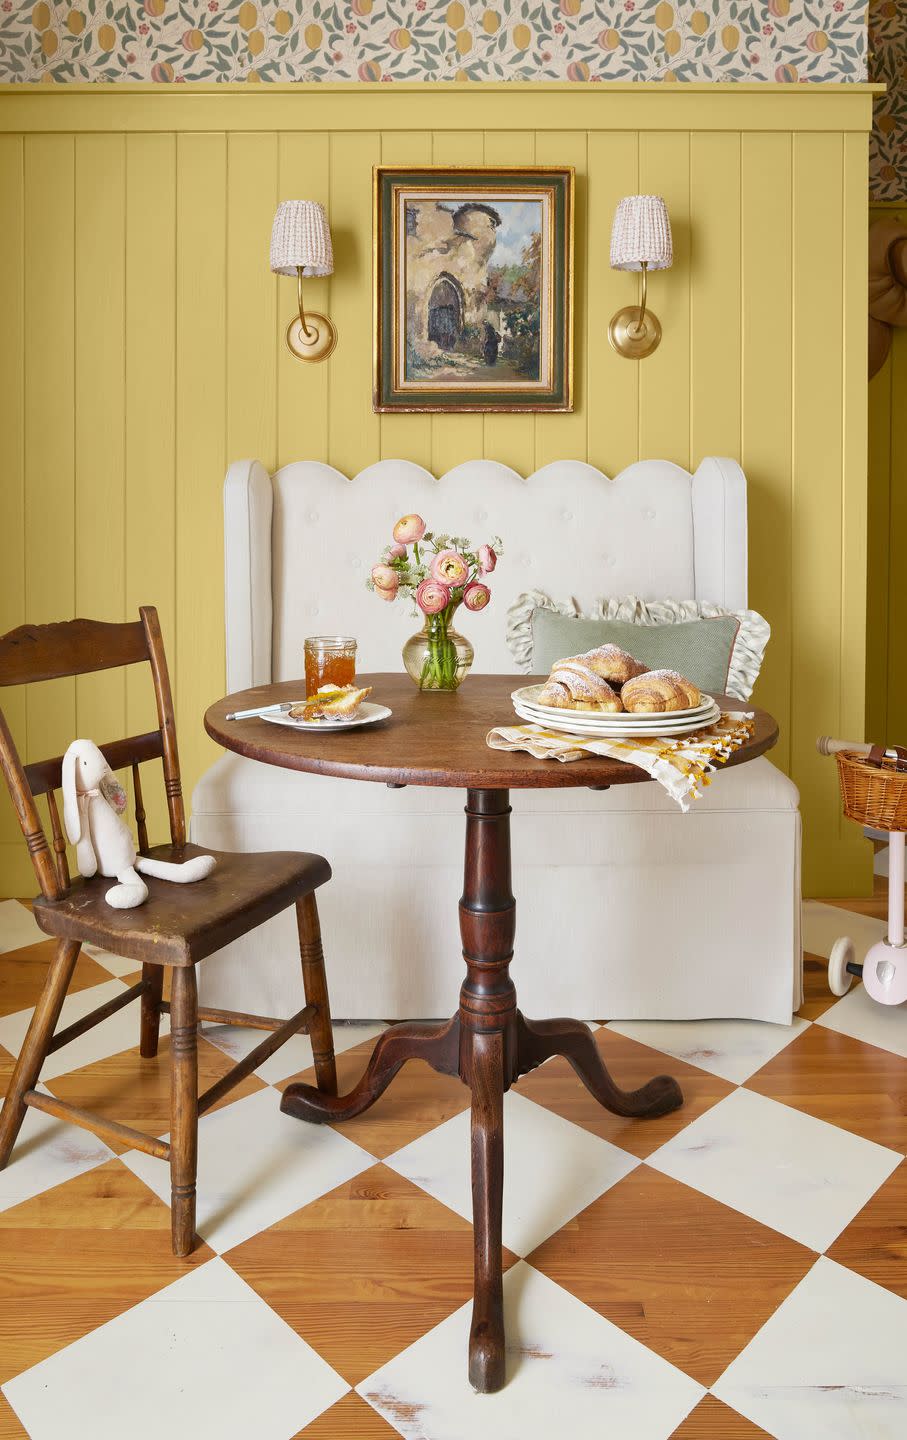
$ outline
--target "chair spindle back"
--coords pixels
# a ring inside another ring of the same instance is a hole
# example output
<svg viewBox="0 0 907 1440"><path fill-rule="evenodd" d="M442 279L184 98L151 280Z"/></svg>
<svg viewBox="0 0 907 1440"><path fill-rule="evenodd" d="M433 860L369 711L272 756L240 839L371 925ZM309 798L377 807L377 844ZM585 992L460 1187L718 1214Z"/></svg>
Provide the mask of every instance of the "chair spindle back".
<svg viewBox="0 0 907 1440"><path fill-rule="evenodd" d="M27 684L146 662L151 668L159 729L103 744L99 747L113 770L132 767L139 850L149 846L139 766L146 761L161 758L172 843L180 847L187 841L171 687L157 610L141 606L139 621L118 624L81 619L40 626L23 625L0 637L0 687ZM62 756L23 765L4 716L0 708L0 763L43 895L48 900L60 900L71 885L64 837L54 792L62 786ZM42 794L47 796L53 851L49 847L35 801Z"/></svg>

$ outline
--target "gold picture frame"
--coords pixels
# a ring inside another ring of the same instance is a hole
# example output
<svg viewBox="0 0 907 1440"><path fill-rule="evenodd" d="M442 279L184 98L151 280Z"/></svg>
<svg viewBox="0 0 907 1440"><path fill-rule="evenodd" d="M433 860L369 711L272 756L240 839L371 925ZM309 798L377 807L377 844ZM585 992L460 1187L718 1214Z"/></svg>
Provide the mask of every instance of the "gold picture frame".
<svg viewBox="0 0 907 1440"><path fill-rule="evenodd" d="M572 166L432 166L378 165L373 172L374 411L381 413L571 412L573 408L573 317L575 174Z"/></svg>

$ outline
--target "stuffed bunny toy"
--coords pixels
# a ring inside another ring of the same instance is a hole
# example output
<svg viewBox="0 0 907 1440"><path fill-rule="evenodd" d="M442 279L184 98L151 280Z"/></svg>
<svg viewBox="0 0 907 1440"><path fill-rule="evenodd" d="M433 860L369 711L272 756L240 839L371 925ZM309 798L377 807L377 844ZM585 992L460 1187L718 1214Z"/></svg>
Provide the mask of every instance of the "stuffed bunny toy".
<svg viewBox="0 0 907 1440"><path fill-rule="evenodd" d="M127 825L121 817L126 807L126 795L99 748L87 739L76 739L67 749L62 762L62 785L65 829L70 842L75 844L79 871L87 879L99 873L119 882L106 892L106 900L114 909L129 909L140 905L148 898L148 889L138 872L178 883L194 882L210 874L216 863L212 856L196 856L180 864L139 857Z"/></svg>

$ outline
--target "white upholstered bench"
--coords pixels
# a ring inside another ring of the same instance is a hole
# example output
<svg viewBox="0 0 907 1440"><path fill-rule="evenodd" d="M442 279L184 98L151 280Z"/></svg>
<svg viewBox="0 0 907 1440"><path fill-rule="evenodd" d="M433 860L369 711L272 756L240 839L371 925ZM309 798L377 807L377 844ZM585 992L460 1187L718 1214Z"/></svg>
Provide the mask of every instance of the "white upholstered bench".
<svg viewBox="0 0 907 1440"><path fill-rule="evenodd" d="M439 480L408 461L381 461L350 480L320 462L296 462L271 475L255 460L233 464L225 481L227 690L301 676L305 635L340 631L358 636L360 671L400 670L402 641L419 626L404 603L381 605L363 582L399 515L417 510L436 528L480 538L499 532L506 547L493 579L493 606L462 621L476 650L475 671L514 672L505 641L506 608L520 592L534 588L587 605L602 594L697 600L743 609L747 600L746 485L735 462L709 457L693 475L666 461L639 462L612 480L579 461L552 462L527 479L485 459L461 465ZM568 1013L611 1018L738 1017L787 1022L800 997L800 824L797 789L766 757L718 776L685 816L656 784L592 791L514 791L514 888L518 898L521 1002L527 1013ZM456 792L411 787L402 791L275 769L226 754L202 777L193 794L191 836L200 845L229 849L306 848L328 856L336 878L324 892L323 922L335 1017L385 1019L446 1014L463 966L446 920L462 886L462 810ZM205 1004L280 1014L298 987L298 955L292 927L281 916L236 944L200 977Z"/></svg>

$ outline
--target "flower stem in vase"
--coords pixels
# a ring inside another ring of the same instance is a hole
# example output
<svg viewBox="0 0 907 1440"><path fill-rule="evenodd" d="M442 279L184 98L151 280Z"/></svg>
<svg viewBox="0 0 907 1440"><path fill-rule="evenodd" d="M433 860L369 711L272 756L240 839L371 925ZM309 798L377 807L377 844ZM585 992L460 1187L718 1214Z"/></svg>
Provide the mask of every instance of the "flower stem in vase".
<svg viewBox="0 0 907 1440"><path fill-rule="evenodd" d="M452 623L458 601L433 615L426 615L422 631L411 637L404 649L404 662L408 671L421 690L454 691L468 672L472 662L474 652L470 643L454 629Z"/></svg>

